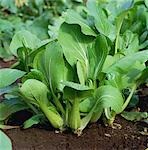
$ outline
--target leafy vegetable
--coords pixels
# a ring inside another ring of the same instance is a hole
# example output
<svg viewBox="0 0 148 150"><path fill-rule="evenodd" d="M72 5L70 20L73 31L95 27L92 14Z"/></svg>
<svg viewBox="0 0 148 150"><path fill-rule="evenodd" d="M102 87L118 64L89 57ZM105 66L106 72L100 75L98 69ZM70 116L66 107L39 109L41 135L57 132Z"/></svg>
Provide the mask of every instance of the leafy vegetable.
<svg viewBox="0 0 148 150"><path fill-rule="evenodd" d="M0 69L0 86L2 90L1 94L5 94L3 100L0 104L1 109L0 112L0 120L5 121L11 114L24 109L31 111L33 116L23 123L25 129L37 124L46 124L50 123L53 127L61 130L65 128L70 128L75 133L80 135L85 127L91 122L96 122L101 119L112 126L117 114L122 114L126 119L135 120L146 119L147 114L144 112L134 113L130 112L125 114L124 109L135 106L139 102L134 100L137 90L140 85L148 82L147 71L148 52L147 47L148 24L147 19L147 2L143 1L121 0L108 0L102 1L88 0L86 6L78 7L74 7L74 9L69 9L59 18L62 10L58 10L59 6L57 4L66 6L64 9L73 7L64 1L52 2L55 6L53 13L48 15L48 10L41 8L45 5L43 1L27 1L32 5L27 7L37 9L37 13L31 10L35 19L26 21L24 28L20 23L21 22L19 18L5 20L1 20L0 31L7 31L11 32L14 28L17 32L12 39L10 46L11 53L17 57L17 63L11 67L15 69ZM20 78L22 78L19 84L15 83L15 90L10 85ZM56 16L48 25L49 18L53 18L53 14ZM17 26L13 25L13 21L19 21ZM81 0L76 2L81 5ZM24 7L17 3L19 7ZM5 27L6 23L10 27ZM38 8L33 7L42 5ZM47 36L47 31L50 37ZM37 15L42 14L41 17ZM26 70L24 72L19 70Z"/></svg>
<svg viewBox="0 0 148 150"><path fill-rule="evenodd" d="M62 128L63 124L63 120L62 119L56 110L50 103L48 100L47 96L48 90L46 85L39 81L34 79L30 79L28 80L24 83L20 89L21 92L27 99L29 101L33 104L40 108L52 125L56 128Z"/></svg>
<svg viewBox="0 0 148 150"><path fill-rule="evenodd" d="M102 86L97 89L94 94L95 98L97 102L97 105L95 109L96 109L95 112L97 114L93 115L96 116L92 119L94 120L98 120L99 116L98 118L97 113L100 117L100 110L102 110L102 107L105 111L105 114L107 118L107 119L112 120L114 120L114 111L117 114L121 112L122 108L122 107L124 100L121 93L118 89L113 87L109 85L104 85L106 86Z"/></svg>
<svg viewBox="0 0 148 150"><path fill-rule="evenodd" d="M54 94L58 91L62 91L64 87L60 82L64 81L72 77L71 76L70 74L69 76L69 72L66 66L63 58L63 54L61 46L58 43L54 42L52 43L48 43L50 44L46 46L46 50L42 53L39 53L36 57L34 63L34 67L42 72L45 76L46 83L50 88L52 94L55 101L55 103L58 108L63 114L64 112L64 110L56 95Z"/></svg>

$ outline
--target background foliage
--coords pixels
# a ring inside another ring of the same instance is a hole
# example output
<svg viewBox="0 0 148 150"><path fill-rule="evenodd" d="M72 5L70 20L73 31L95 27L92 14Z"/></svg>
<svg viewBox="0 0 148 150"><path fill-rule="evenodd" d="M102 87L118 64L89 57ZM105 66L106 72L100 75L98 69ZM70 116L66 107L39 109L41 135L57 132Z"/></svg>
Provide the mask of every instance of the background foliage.
<svg viewBox="0 0 148 150"><path fill-rule="evenodd" d="M41 40L46 39L47 39L51 36L54 36L54 29L56 32L56 29L59 25L61 21L62 20L58 18L61 16L62 12L69 8L77 9L77 6L81 6L81 5L83 1L81 0L0 0L0 58L3 58L5 61L13 59L13 57L11 53L9 48L10 42L14 34L18 31L23 30L25 29L38 36Z"/></svg>

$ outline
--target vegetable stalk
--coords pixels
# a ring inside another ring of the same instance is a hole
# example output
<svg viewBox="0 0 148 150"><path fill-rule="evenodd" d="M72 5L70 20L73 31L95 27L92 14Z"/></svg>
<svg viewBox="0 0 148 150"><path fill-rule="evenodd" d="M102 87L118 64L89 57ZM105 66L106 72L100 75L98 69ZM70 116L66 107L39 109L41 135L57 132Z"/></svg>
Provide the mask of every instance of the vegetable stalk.
<svg viewBox="0 0 148 150"><path fill-rule="evenodd" d="M80 115L79 106L79 99L77 98L75 98L73 102L72 108L70 113L69 120L69 124L70 128L74 129L75 130L79 128L81 123Z"/></svg>
<svg viewBox="0 0 148 150"><path fill-rule="evenodd" d="M133 86L131 91L128 97L122 107L122 111L120 112L124 111L125 107L126 108L130 101L137 87L137 85L135 83L134 86Z"/></svg>
<svg viewBox="0 0 148 150"><path fill-rule="evenodd" d="M62 129L63 125L63 120L60 115L49 108L43 103L40 103L39 105L41 110L42 110L45 115L54 128Z"/></svg>

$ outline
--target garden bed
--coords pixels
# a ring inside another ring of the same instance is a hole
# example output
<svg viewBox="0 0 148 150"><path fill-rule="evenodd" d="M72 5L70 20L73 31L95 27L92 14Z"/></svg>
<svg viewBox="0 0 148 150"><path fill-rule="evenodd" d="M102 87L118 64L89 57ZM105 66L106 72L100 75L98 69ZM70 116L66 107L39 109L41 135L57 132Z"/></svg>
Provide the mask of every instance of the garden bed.
<svg viewBox="0 0 148 150"><path fill-rule="evenodd" d="M127 121L119 116L118 115L115 122L120 124L123 127L120 129L113 129L110 127L106 127L100 122L93 124L89 125L84 131L82 135L79 137L75 136L77 135L72 134L67 131L62 133L55 133L55 131L53 128L47 129L40 127L33 128L24 130L20 129L14 129L5 131L7 135L11 138L13 146L13 150L45 150L49 149L54 150L105 150L126 150L145 150L148 146L148 140L147 136L141 134L140 132L143 131L144 127L146 127L146 124L139 123L135 123L128 121ZM25 112L22 111L17 113L13 122L10 122L14 125L21 124L23 120L24 121L27 116L25 116ZM141 99L139 103L139 108L140 106L141 111L148 111L148 107L147 98L143 92L141 96L140 94ZM12 63L13 65L14 61L8 62L6 62L0 61L0 66L4 68L5 67L9 67Z"/></svg>
<svg viewBox="0 0 148 150"><path fill-rule="evenodd" d="M51 126L50 128L37 126L37 127L32 128L24 130L20 129L14 129L5 131L5 133L9 136L12 141L13 146L13 150L45 150L49 149L54 150L106 150L115 150L145 150L148 146L148 139L146 135L142 135L141 133L144 129L148 127L146 124L136 122L136 123L131 122L124 119L119 116L116 117L115 123L121 124L122 128L120 129L114 129L110 127L106 127L100 122L93 124L89 125L83 132L83 134L79 137L75 136L77 135L72 134L67 131L62 133L56 133L54 129ZM22 123L30 114L24 111L17 112L14 118L14 122L12 119L11 125L17 125L22 124ZM140 111L148 111L148 107L147 98L144 92L141 92L141 95L139 92L140 100L138 108L142 110ZM13 65L14 61L8 62L6 62L0 61L0 66L4 68L5 67L9 67L12 63ZM147 89L143 89L142 91L147 91Z"/></svg>
<svg viewBox="0 0 148 150"><path fill-rule="evenodd" d="M148 146L148 138L145 136L140 134L140 129L141 131L143 127L137 123L135 123L129 122L120 117L117 117L116 121L114 122L119 123L122 125L122 129L113 129L109 127L105 127L99 123L90 125L84 130L83 134L79 137L70 133L56 133L52 130L48 130L36 128L29 129L25 130L15 129L6 131L7 135L11 138L13 145L14 150L68 150L120 150L145 150Z"/></svg>
<svg viewBox="0 0 148 150"><path fill-rule="evenodd" d="M44 150L52 149L69 150L73 149L78 150L113 150L148 150L148 102L147 104L148 92L148 26L148 0L128 0L124 1L112 0L89 0L85 1L75 0L68 0L68 6L66 0L48 3L43 0L39 2L32 0L26 1L15 0L15 2L8 3L13 5L16 10L7 9L4 3L0 3L0 15L3 16L0 20L0 59L0 150ZM13 60L8 62L3 61Z"/></svg>

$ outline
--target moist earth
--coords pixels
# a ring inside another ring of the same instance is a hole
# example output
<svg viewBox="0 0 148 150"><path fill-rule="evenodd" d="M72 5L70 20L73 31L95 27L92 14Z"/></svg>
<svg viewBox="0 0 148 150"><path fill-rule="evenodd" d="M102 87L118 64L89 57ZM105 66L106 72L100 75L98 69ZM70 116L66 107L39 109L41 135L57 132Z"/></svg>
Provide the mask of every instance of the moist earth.
<svg viewBox="0 0 148 150"><path fill-rule="evenodd" d="M49 130L36 128L26 129L27 130L15 129L6 131L7 135L11 138L13 145L13 149L16 150L145 150L148 146L148 138L144 135L140 135L140 130L143 130L144 125L141 126L139 123L134 123L127 121L120 117L117 117L116 121L114 122L119 123L120 123L122 127L121 129L111 129L113 128L103 126L102 124L98 122L99 123L89 125L83 132L83 134L79 137L69 132L63 133L57 133L56 134L54 130Z"/></svg>

